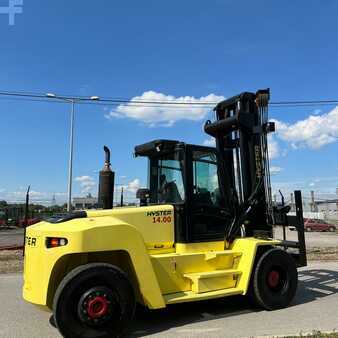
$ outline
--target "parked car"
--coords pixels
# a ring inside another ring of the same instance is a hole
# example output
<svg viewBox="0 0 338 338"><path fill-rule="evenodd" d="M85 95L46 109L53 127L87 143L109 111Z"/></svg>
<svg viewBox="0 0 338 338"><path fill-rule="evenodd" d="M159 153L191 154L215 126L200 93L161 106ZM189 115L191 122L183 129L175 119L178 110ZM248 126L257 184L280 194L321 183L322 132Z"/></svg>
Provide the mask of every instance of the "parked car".
<svg viewBox="0 0 338 338"><path fill-rule="evenodd" d="M317 219L311 219L305 218L304 221L304 227L305 231L310 232L310 231L325 232L323 231L335 232L337 228L337 226L332 224L330 224L323 220ZM293 231L295 228L296 227L292 226L288 228Z"/></svg>
<svg viewBox="0 0 338 338"><path fill-rule="evenodd" d="M29 218L27 221L27 225L29 226L37 223L41 220L38 218ZM24 227L25 225L25 219L20 219L22 220L19 220L18 224L20 227Z"/></svg>

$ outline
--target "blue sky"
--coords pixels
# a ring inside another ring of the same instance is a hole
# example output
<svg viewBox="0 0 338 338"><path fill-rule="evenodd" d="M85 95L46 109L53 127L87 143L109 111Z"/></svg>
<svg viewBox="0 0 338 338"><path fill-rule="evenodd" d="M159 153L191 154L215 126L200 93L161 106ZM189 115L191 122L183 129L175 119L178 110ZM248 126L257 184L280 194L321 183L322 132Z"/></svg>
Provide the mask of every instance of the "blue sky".
<svg viewBox="0 0 338 338"><path fill-rule="evenodd" d="M191 1L53 1L24 0L22 14L15 15L15 26L8 26L8 16L0 13L1 54L0 90L131 98L136 97L192 97L199 100L212 95L227 97L246 91L254 91L260 88L271 87L272 101L326 99L337 98L338 52L336 14L338 10L338 1L227 1L223 0ZM202 144L209 139L202 131L204 120L212 115L207 112L190 109L164 112L153 109L134 111L124 107L113 107L77 105L74 170L74 195L80 195L88 191L95 193L95 184L103 159L102 145L107 144L112 149L112 164L117 173L117 181L128 186L130 199L137 186L146 184L146 161L132 158L133 146L155 138L167 138ZM23 188L31 183L36 201L50 201L54 192L58 202L64 201L67 184L69 105L65 104L17 101L0 98L1 119L0 124L1 165L0 174L0 198L19 200L23 198ZM275 152L271 163L276 173L273 177L274 189L281 187L288 193L292 189L315 190L323 196L334 191L338 184L338 112L334 106L314 107L298 107L271 108L270 116L278 121L279 130L271 142ZM0 0L0 6L8 6L8 0Z"/></svg>

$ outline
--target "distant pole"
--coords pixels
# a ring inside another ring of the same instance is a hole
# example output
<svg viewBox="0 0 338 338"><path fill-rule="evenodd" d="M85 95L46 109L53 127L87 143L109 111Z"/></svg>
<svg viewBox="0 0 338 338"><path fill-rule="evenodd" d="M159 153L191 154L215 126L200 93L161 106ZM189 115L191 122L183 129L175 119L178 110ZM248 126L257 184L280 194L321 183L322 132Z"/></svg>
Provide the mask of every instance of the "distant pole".
<svg viewBox="0 0 338 338"><path fill-rule="evenodd" d="M121 208L124 204L124 189L122 186L121 193Z"/></svg>
<svg viewBox="0 0 338 338"><path fill-rule="evenodd" d="M96 101L101 99L97 96L92 96L88 98L74 98L58 96L53 93L46 93L46 97L52 98L64 101L65 102L71 103L70 129L70 149L69 154L68 177L68 192L67 211L70 212L72 211L72 187L73 155L73 151L74 145L73 147L74 137L74 130L75 108L75 103L81 101L85 100L89 100Z"/></svg>
<svg viewBox="0 0 338 338"><path fill-rule="evenodd" d="M28 225L29 209L29 198L30 186L29 184L26 194L25 211L25 217L24 226L27 227Z"/></svg>
<svg viewBox="0 0 338 338"><path fill-rule="evenodd" d="M51 203L51 207L55 206L56 204L56 200L55 195L54 193L52 199Z"/></svg>
<svg viewBox="0 0 338 338"><path fill-rule="evenodd" d="M310 207L312 212L315 212L315 203L314 192L312 189L311 194L311 205Z"/></svg>
<svg viewBox="0 0 338 338"><path fill-rule="evenodd" d="M29 184L26 194L25 212L24 230L23 250L23 257L25 254L26 236L26 229L28 225L28 221L29 205L29 198L30 186Z"/></svg>
<svg viewBox="0 0 338 338"><path fill-rule="evenodd" d="M291 211L295 211L294 200L294 195L292 192L290 196L291 204Z"/></svg>
<svg viewBox="0 0 338 338"><path fill-rule="evenodd" d="M67 211L70 212L72 211L72 180L73 160L73 156L74 144L73 146L74 138L74 129L75 101L71 99L71 108L70 129L70 150L69 155L68 176L68 196Z"/></svg>

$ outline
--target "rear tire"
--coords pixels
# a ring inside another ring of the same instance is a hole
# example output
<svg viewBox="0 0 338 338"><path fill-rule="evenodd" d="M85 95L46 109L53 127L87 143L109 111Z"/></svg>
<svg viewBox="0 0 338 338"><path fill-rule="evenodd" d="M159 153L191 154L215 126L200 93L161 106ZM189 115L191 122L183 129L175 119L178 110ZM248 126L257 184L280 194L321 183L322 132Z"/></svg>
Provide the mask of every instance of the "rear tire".
<svg viewBox="0 0 338 338"><path fill-rule="evenodd" d="M284 308L290 304L294 297L297 289L298 279L298 275L295 262L289 254L282 250L273 248L267 251L260 257L254 269L251 288L253 298L256 304L267 310L274 310Z"/></svg>
<svg viewBox="0 0 338 338"><path fill-rule="evenodd" d="M54 317L52 314L49 319L49 321L50 325L54 328L57 328L55 322Z"/></svg>
<svg viewBox="0 0 338 338"><path fill-rule="evenodd" d="M331 232L335 232L336 230L336 228L334 227L330 227L328 231Z"/></svg>
<svg viewBox="0 0 338 338"><path fill-rule="evenodd" d="M118 337L122 334L128 323L132 318L135 310L135 301L134 290L125 273L116 267L109 264L101 263L92 263L77 267L68 274L61 282L54 296L53 309L53 315L55 323L62 336L66 338L107 338Z"/></svg>

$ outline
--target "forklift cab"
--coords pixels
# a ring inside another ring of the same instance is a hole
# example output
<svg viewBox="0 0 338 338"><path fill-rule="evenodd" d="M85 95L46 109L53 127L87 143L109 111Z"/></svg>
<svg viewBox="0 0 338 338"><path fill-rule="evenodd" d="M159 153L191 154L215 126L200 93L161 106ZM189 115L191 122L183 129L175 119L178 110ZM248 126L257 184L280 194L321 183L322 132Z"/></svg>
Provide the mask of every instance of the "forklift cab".
<svg viewBox="0 0 338 338"><path fill-rule="evenodd" d="M149 161L148 182L148 188L149 204L153 205L164 204L170 204L174 206L175 212L175 241L182 243L222 240L224 236L224 229L229 219L224 200L221 196L217 162L217 152L215 148L186 144L182 142L169 140L155 140L135 148L135 155L148 157Z"/></svg>

